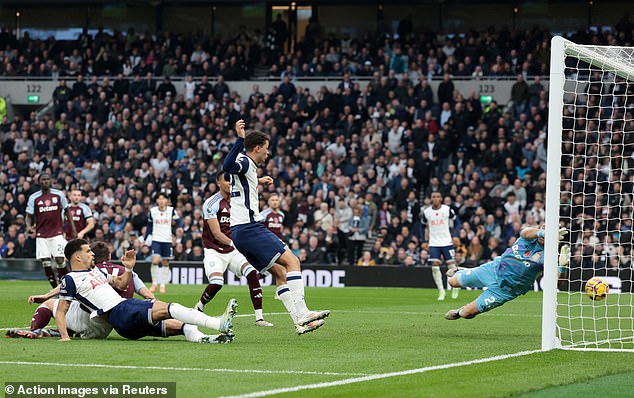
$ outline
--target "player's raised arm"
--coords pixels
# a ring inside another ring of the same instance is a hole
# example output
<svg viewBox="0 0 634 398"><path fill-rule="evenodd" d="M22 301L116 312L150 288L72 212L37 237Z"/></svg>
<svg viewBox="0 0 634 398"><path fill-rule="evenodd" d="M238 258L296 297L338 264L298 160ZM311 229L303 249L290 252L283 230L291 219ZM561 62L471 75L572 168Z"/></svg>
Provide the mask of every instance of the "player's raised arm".
<svg viewBox="0 0 634 398"><path fill-rule="evenodd" d="M533 227L526 227L521 231L520 236L525 239L532 240L539 238L539 237L544 238L544 230L539 228Z"/></svg>
<svg viewBox="0 0 634 398"><path fill-rule="evenodd" d="M121 290L125 290L129 283L132 277L132 271L136 263L136 250L128 250L122 258L121 260L122 264L125 268L125 272L121 275L113 276L110 277L109 280L110 285L117 289Z"/></svg>
<svg viewBox="0 0 634 398"><path fill-rule="evenodd" d="M521 231L520 235L522 238L532 240L538 238L545 238L545 232L543 228L530 227L526 227ZM565 228L559 228L558 235L559 241L562 241L568 232Z"/></svg>
<svg viewBox="0 0 634 398"><path fill-rule="evenodd" d="M228 154L223 163L223 169L228 172L232 174L241 174L245 172L248 166L248 162L238 162L237 159L238 156L242 151L244 147L244 139L246 134L245 127L245 122L242 120L237 121L235 127L238 138L232 147Z"/></svg>

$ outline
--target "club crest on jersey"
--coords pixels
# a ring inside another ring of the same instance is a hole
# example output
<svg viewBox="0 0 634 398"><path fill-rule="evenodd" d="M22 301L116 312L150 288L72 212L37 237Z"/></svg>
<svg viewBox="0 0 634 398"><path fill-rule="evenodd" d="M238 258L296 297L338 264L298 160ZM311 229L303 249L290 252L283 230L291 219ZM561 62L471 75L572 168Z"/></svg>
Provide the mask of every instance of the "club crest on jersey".
<svg viewBox="0 0 634 398"><path fill-rule="evenodd" d="M55 204L59 203L58 202L58 198L57 197L53 197L52 199L52 203Z"/></svg>

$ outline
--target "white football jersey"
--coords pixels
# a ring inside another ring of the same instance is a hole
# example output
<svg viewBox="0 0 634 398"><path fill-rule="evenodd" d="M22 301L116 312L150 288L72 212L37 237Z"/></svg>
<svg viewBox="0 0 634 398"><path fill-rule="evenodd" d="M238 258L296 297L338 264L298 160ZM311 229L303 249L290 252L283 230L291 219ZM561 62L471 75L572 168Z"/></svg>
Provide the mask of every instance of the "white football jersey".
<svg viewBox="0 0 634 398"><path fill-rule="evenodd" d="M428 238L429 246L437 247L452 246L452 238L450 230L451 226L449 221L455 219L455 213L449 206L442 204L439 209L434 209L430 206L423 210L421 220L423 224L429 226L429 234Z"/></svg>
<svg viewBox="0 0 634 398"><path fill-rule="evenodd" d="M62 279L60 289L60 299L71 301L74 299L78 301L91 311L91 318L101 315L109 311L124 300L109 283L109 275L100 269L95 267L91 270L79 271L73 271L65 275Z"/></svg>
<svg viewBox="0 0 634 398"><path fill-rule="evenodd" d="M255 222L260 222L263 218L259 211L259 197L257 187L258 183L257 170L257 166L254 161L244 154L240 153L237 157L236 162L240 169L238 173L231 175L231 226L240 225Z"/></svg>
<svg viewBox="0 0 634 398"><path fill-rule="evenodd" d="M158 206L153 206L150 211L148 223L152 223L152 241L168 243L172 243L172 226L174 221L180 219L172 206L167 206L165 210L161 211Z"/></svg>

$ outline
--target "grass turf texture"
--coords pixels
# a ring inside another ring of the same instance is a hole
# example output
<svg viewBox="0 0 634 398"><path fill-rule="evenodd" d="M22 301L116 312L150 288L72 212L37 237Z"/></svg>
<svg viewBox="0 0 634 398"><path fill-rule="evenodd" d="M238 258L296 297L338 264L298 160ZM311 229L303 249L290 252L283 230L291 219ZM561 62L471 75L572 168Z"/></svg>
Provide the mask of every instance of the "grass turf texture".
<svg viewBox="0 0 634 398"><path fill-rule="evenodd" d="M177 397L207 397L237 395L272 389L340 380L358 376L385 373L460 362L540 348L541 318L541 295L533 292L473 320L445 321L442 316L446 311L475 298L478 293L462 291L459 299L436 302L436 290L371 288L307 289L307 301L311 308L332 310L331 316L320 330L303 336L297 336L286 314L269 314L265 318L276 325L272 328L255 327L247 288L226 286L205 311L212 315L220 314L230 297L237 297L239 314L250 314L235 319L236 342L229 345L205 345L188 343L180 336L167 339L146 338L139 341L125 341L114 332L107 341L75 341L64 343L51 339L2 339L0 345L1 361L41 362L196 368L201 370L118 369L109 368L0 364L0 384L9 381L100 381L173 381L177 383ZM634 371L630 353L552 351L485 363L332 387L283 394L280 396L326 397L376 396L387 397L422 396L465 397L499 397L525 394L529 397L550 396L578 391L589 384L599 383L602 397L618 389L631 391L631 374L617 374ZM49 284L42 282L0 281L0 328L27 327L35 307L26 303L28 295L46 291ZM204 286L173 286L158 298L191 306L197 301ZM272 299L273 289L264 288L264 313L284 313L282 303ZM289 374L282 371L331 372L340 374ZM272 373L244 372L244 370L272 371Z"/></svg>

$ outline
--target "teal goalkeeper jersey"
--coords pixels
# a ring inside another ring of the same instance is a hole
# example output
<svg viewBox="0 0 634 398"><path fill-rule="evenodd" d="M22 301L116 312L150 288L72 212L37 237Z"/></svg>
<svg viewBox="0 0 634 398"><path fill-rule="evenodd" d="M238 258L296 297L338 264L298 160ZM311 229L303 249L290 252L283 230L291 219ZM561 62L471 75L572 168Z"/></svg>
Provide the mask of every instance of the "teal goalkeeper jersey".
<svg viewBox="0 0 634 398"><path fill-rule="evenodd" d="M520 237L517 241L500 256L493 261L497 264L497 276L500 286L508 288L519 294L524 294L532 288L534 282L543 271L544 265L544 247L540 244L537 239L530 240Z"/></svg>

